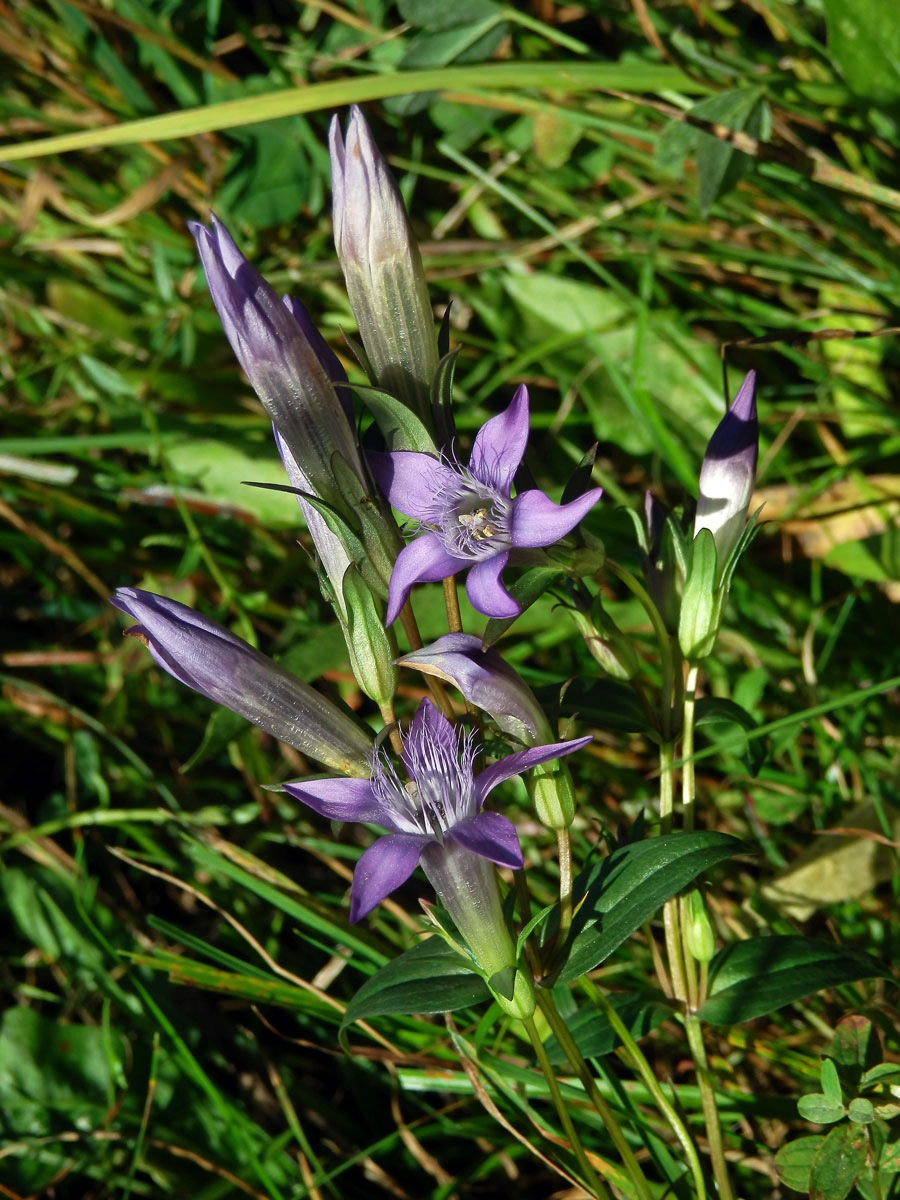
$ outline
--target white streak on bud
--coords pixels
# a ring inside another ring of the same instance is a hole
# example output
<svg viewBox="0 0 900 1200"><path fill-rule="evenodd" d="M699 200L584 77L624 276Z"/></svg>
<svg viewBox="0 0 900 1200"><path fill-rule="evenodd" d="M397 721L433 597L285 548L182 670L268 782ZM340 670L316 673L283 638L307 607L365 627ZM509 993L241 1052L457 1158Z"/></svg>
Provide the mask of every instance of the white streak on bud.
<svg viewBox="0 0 900 1200"><path fill-rule="evenodd" d="M700 472L699 495L694 527L694 537L704 528L712 533L716 545L719 573L723 571L732 552L745 528L748 510L754 486L758 452L758 423L755 398L756 376L754 371L749 371L734 401L709 442Z"/></svg>

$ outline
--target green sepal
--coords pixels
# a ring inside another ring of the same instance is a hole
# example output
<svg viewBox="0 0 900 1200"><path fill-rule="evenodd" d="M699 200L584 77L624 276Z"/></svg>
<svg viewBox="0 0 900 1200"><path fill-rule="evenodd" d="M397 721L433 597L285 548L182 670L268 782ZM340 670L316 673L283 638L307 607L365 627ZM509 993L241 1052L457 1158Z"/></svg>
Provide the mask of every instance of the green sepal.
<svg viewBox="0 0 900 1200"><path fill-rule="evenodd" d="M460 348L456 347L441 357L431 385L431 400L432 412L436 428L440 431L445 445L449 445L455 429L452 413L452 392L455 368Z"/></svg>
<svg viewBox="0 0 900 1200"><path fill-rule="evenodd" d="M332 457L332 467L342 493L351 504L354 514L359 523L361 539L364 550L362 557L350 555L369 586L378 597L386 600L388 585L395 560L400 548L399 536L395 528L390 525L379 507L367 492L353 470L339 454Z"/></svg>
<svg viewBox="0 0 900 1200"><path fill-rule="evenodd" d="M361 385L354 388L373 416L384 438L389 451L413 451L438 456L432 436L418 416L400 400L379 388Z"/></svg>
<svg viewBox="0 0 900 1200"><path fill-rule="evenodd" d="M702 528L692 542L688 571L681 602L678 631L679 645L686 659L692 663L697 663L710 654L715 643L721 612L721 593L716 587L717 553L714 538L710 530Z"/></svg>
<svg viewBox="0 0 900 1200"><path fill-rule="evenodd" d="M395 652L384 626L383 615L369 587L358 570L352 565L345 571L341 586L347 615L345 633L354 674L364 693L381 706L393 699L397 685L397 672L394 662Z"/></svg>

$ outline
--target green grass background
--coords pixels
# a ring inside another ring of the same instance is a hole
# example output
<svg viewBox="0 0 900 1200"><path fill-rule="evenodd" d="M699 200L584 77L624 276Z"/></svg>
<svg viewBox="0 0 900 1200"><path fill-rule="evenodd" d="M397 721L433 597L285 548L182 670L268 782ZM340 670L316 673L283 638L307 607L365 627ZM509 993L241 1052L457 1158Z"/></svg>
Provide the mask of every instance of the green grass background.
<svg viewBox="0 0 900 1200"><path fill-rule="evenodd" d="M332 831L268 785L302 772L299 756L162 676L105 600L117 585L147 586L201 607L378 723L353 684L291 497L240 485L280 478L267 421L232 360L184 225L215 210L270 281L304 300L337 350L353 327L330 237L327 121L350 100L362 102L409 204L438 311L452 300L459 428L464 440L525 381L535 409L528 464L552 493L595 440L606 498L590 526L626 562L634 549L626 515L648 486L675 504L694 489L702 450L730 393L751 366L760 376L762 532L742 565L707 687L771 725L758 775L732 750L698 762L702 824L746 837L759 853L713 881L711 908L720 937L799 930L897 959L900 423L897 414L900 308L900 17L890 2L538 3L505 7L488 0L270 4L54 1L0 5L0 605L0 708L3 730L0 824L0 1195L69 1197L546 1196L563 1184L483 1109L439 1019L396 1017L351 1030L352 1058L336 1042L342 1008L365 978L414 938L415 883L354 930L347 927L347 881L365 838ZM849 1010L870 1014L896 1058L896 987L879 981L822 995L712 1038L712 1060L731 1098L723 1113L743 1197L772 1196L771 1155L800 1129L795 1098L813 1087L830 1027ZM579 765L578 854L655 800L653 746L590 722L597 745ZM535 687L591 670L573 625L547 601L516 624L505 650ZM531 1103L547 1112L525 1045L509 1032L494 1085L504 1112L533 1138ZM801 886L811 901L801 923L772 906L763 889L827 830L851 828ZM648 1039L647 1054L693 1121L698 1101L675 1025ZM530 839L529 881L539 902L553 899L553 862L513 786L506 801ZM607 984L639 990L652 973L646 940L634 938L602 968ZM472 1010L456 1018L473 1053L491 1050L494 1034ZM611 586L610 610L649 649L641 613ZM422 596L424 635L441 633L440 597ZM610 1090L644 1122L641 1090L620 1091L614 1065ZM840 874L838 846L871 849ZM400 697L411 710L420 681L407 676ZM820 336L885 329L871 338Z"/></svg>

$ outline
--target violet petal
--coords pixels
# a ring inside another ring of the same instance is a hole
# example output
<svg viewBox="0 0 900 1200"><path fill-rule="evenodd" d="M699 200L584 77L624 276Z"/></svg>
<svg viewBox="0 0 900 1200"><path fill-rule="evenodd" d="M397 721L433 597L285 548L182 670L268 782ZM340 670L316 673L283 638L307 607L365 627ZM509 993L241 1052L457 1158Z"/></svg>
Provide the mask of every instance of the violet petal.
<svg viewBox="0 0 900 1200"><path fill-rule="evenodd" d="M469 463L469 470L476 479L509 495L514 476L524 456L529 430L529 404L527 388L522 384L517 390L510 404L504 412L488 420L480 429L474 440Z"/></svg>
<svg viewBox="0 0 900 1200"><path fill-rule="evenodd" d="M396 451L392 452L370 452L367 456L374 478L392 506L406 516L422 521L429 521L435 514L439 506L436 498L443 493L457 491L459 484L459 475L453 469L429 455L414 451Z"/></svg>
<svg viewBox="0 0 900 1200"><path fill-rule="evenodd" d="M494 811L483 811L475 817L455 826L446 835L463 847L500 866L519 870L524 862L516 828L508 818Z"/></svg>
<svg viewBox="0 0 900 1200"><path fill-rule="evenodd" d="M409 879L417 865L423 849L433 840L423 835L403 833L387 835L378 839L361 856L354 871L351 895L350 922L354 923L363 918L385 898Z"/></svg>
<svg viewBox="0 0 900 1200"><path fill-rule="evenodd" d="M532 691L518 674L495 649L483 649L481 637L460 633L447 633L429 645L400 657L397 661L398 665L408 666L452 684L462 693L466 700L489 713L504 732L527 744L549 741L550 732L546 717Z"/></svg>
<svg viewBox="0 0 900 1200"><path fill-rule="evenodd" d="M500 619L514 617L520 613L521 609L502 583L501 574L509 559L509 552L507 551L492 556L477 563L469 570L466 580L466 591L472 606L479 612L489 617Z"/></svg>
<svg viewBox="0 0 900 1200"><path fill-rule="evenodd" d="M396 620L414 585L420 582L435 582L445 579L468 566L467 562L451 556L444 548L436 534L428 532L407 544L398 556L391 575L385 624L389 626Z"/></svg>
<svg viewBox="0 0 900 1200"><path fill-rule="evenodd" d="M532 489L518 495L513 501L512 518L512 541L515 548L531 548L549 546L566 536L598 501L602 494L602 488L595 488L564 505L557 505L539 489Z"/></svg>
<svg viewBox="0 0 900 1200"><path fill-rule="evenodd" d="M332 820L346 822L353 821L377 824L394 832L398 831L390 810L378 797L369 779L345 779L298 780L283 784L284 791L319 814Z"/></svg>
<svg viewBox="0 0 900 1200"><path fill-rule="evenodd" d="M543 763L575 752L592 741L592 736L579 738L544 746L538 746L514 753L491 765L475 778L474 784L479 806L483 803L490 792L503 781Z"/></svg>

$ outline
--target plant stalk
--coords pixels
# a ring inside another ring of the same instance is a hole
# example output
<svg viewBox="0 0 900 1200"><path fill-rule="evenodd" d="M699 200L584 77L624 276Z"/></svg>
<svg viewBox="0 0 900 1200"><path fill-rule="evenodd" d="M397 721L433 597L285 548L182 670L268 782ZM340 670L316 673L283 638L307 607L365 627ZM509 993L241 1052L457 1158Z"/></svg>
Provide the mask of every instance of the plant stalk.
<svg viewBox="0 0 900 1200"><path fill-rule="evenodd" d="M652 1195L642 1170L611 1109L603 1098L587 1065L558 1010L549 991L539 988L537 992L538 1004L549 1025L607 1130L621 1157L624 1166L634 1186L637 1200L652 1200Z"/></svg>
<svg viewBox="0 0 900 1200"><path fill-rule="evenodd" d="M589 1159L567 1108L545 1049L539 1035L533 1017L522 1021L544 1075L565 1134L568 1139L588 1186L596 1200L611 1200L610 1194L597 1175Z"/></svg>

